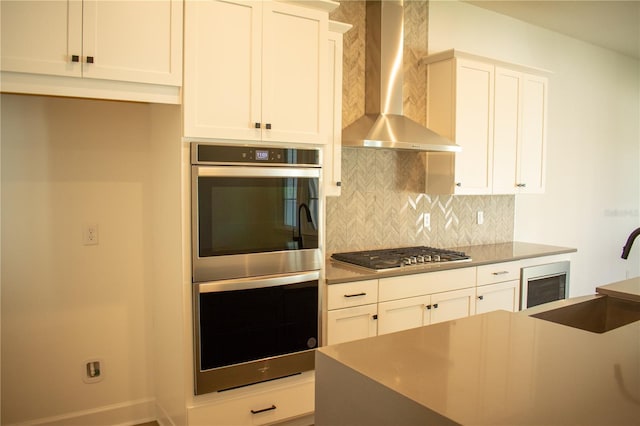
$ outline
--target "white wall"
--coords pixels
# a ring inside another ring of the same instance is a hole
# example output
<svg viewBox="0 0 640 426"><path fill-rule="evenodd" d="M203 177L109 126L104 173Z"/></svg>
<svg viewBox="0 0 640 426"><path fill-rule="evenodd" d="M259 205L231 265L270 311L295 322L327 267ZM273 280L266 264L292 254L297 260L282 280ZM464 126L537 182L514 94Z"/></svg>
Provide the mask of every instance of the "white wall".
<svg viewBox="0 0 640 426"><path fill-rule="evenodd" d="M145 104L9 95L1 96L2 111L2 423L9 424L37 419L73 424L72 418L85 415L74 424L93 424L103 414L111 415L109 424L153 418L153 376L150 372L151 287L148 253L151 239L144 234L150 211L146 204L149 174L147 160L150 150L150 106ZM95 357L103 360L103 381L87 385L82 381L84 360ZM99 245L85 246L82 242L82 225L96 222L99 226Z"/></svg>
<svg viewBox="0 0 640 426"><path fill-rule="evenodd" d="M516 206L514 236L516 240L574 247L578 249L572 265L572 296L593 293L596 286L640 275L640 240L636 244L628 261L621 260L620 255L628 234L640 224L640 62L632 58L468 4L454 1L431 1L429 12L429 53L453 48L498 59L550 70L549 108L548 121L547 186L545 195L516 196Z"/></svg>

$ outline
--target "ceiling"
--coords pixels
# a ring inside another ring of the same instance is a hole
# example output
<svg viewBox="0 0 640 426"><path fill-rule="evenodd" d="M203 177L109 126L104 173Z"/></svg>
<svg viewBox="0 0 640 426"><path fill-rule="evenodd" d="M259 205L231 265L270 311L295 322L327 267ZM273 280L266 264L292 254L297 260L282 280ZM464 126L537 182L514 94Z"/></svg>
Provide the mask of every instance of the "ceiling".
<svg viewBox="0 0 640 426"><path fill-rule="evenodd" d="M640 59L640 0L619 1L615 0L504 0L498 1L490 0L470 1L468 3L573 37L606 48Z"/></svg>

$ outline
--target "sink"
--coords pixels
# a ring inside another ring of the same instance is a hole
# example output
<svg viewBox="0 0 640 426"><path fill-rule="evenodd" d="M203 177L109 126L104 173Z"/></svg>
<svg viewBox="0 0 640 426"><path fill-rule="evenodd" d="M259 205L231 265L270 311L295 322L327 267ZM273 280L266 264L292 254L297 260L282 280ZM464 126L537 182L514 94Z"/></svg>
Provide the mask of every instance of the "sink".
<svg viewBox="0 0 640 426"><path fill-rule="evenodd" d="M533 317L563 325L584 330L595 333L603 333L636 321L640 321L640 302L627 300L609 296L600 296L589 300L530 315Z"/></svg>

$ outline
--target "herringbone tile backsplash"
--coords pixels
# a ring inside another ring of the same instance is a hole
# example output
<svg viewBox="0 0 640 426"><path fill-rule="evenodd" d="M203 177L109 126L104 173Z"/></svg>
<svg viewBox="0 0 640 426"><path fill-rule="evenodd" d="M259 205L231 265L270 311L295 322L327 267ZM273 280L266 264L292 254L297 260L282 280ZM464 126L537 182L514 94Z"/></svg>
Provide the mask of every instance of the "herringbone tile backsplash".
<svg viewBox="0 0 640 426"><path fill-rule="evenodd" d="M430 245L440 247L450 247L512 241L513 237L515 199L514 195L486 196L440 196L424 194L425 153L351 148L342 148L342 196L327 199L326 247L327 255L340 251L362 250L417 245ZM343 128L364 114L365 27L365 1L343 0L340 6L331 15L331 19L352 24L353 28L344 35L343 80ZM403 101L405 115L422 124L426 123L426 72L418 59L427 53L428 1L411 1L405 3L405 33ZM476 211L484 211L484 225L476 225ZM429 212L431 225L425 229L423 218Z"/></svg>
<svg viewBox="0 0 640 426"><path fill-rule="evenodd" d="M362 250L418 245L429 245L439 247L451 247L512 241L513 237L514 195L478 196L430 195L419 191L424 178L424 154L419 153L351 148L343 148L342 196L327 198L327 254L341 251ZM484 224L476 224L477 211L484 211ZM424 213L430 213L430 227L424 227Z"/></svg>

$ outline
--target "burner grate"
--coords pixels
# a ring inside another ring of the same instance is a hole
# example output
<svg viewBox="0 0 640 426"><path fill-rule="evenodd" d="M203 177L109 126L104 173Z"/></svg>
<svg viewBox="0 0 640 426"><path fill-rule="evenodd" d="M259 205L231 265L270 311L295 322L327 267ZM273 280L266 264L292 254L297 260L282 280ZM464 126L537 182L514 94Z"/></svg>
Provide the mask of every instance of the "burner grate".
<svg viewBox="0 0 640 426"><path fill-rule="evenodd" d="M469 261L472 259L463 252L424 246L417 246L415 247L408 247L351 252L335 253L331 256L334 260L378 271L417 265L421 265L433 263L456 262Z"/></svg>

